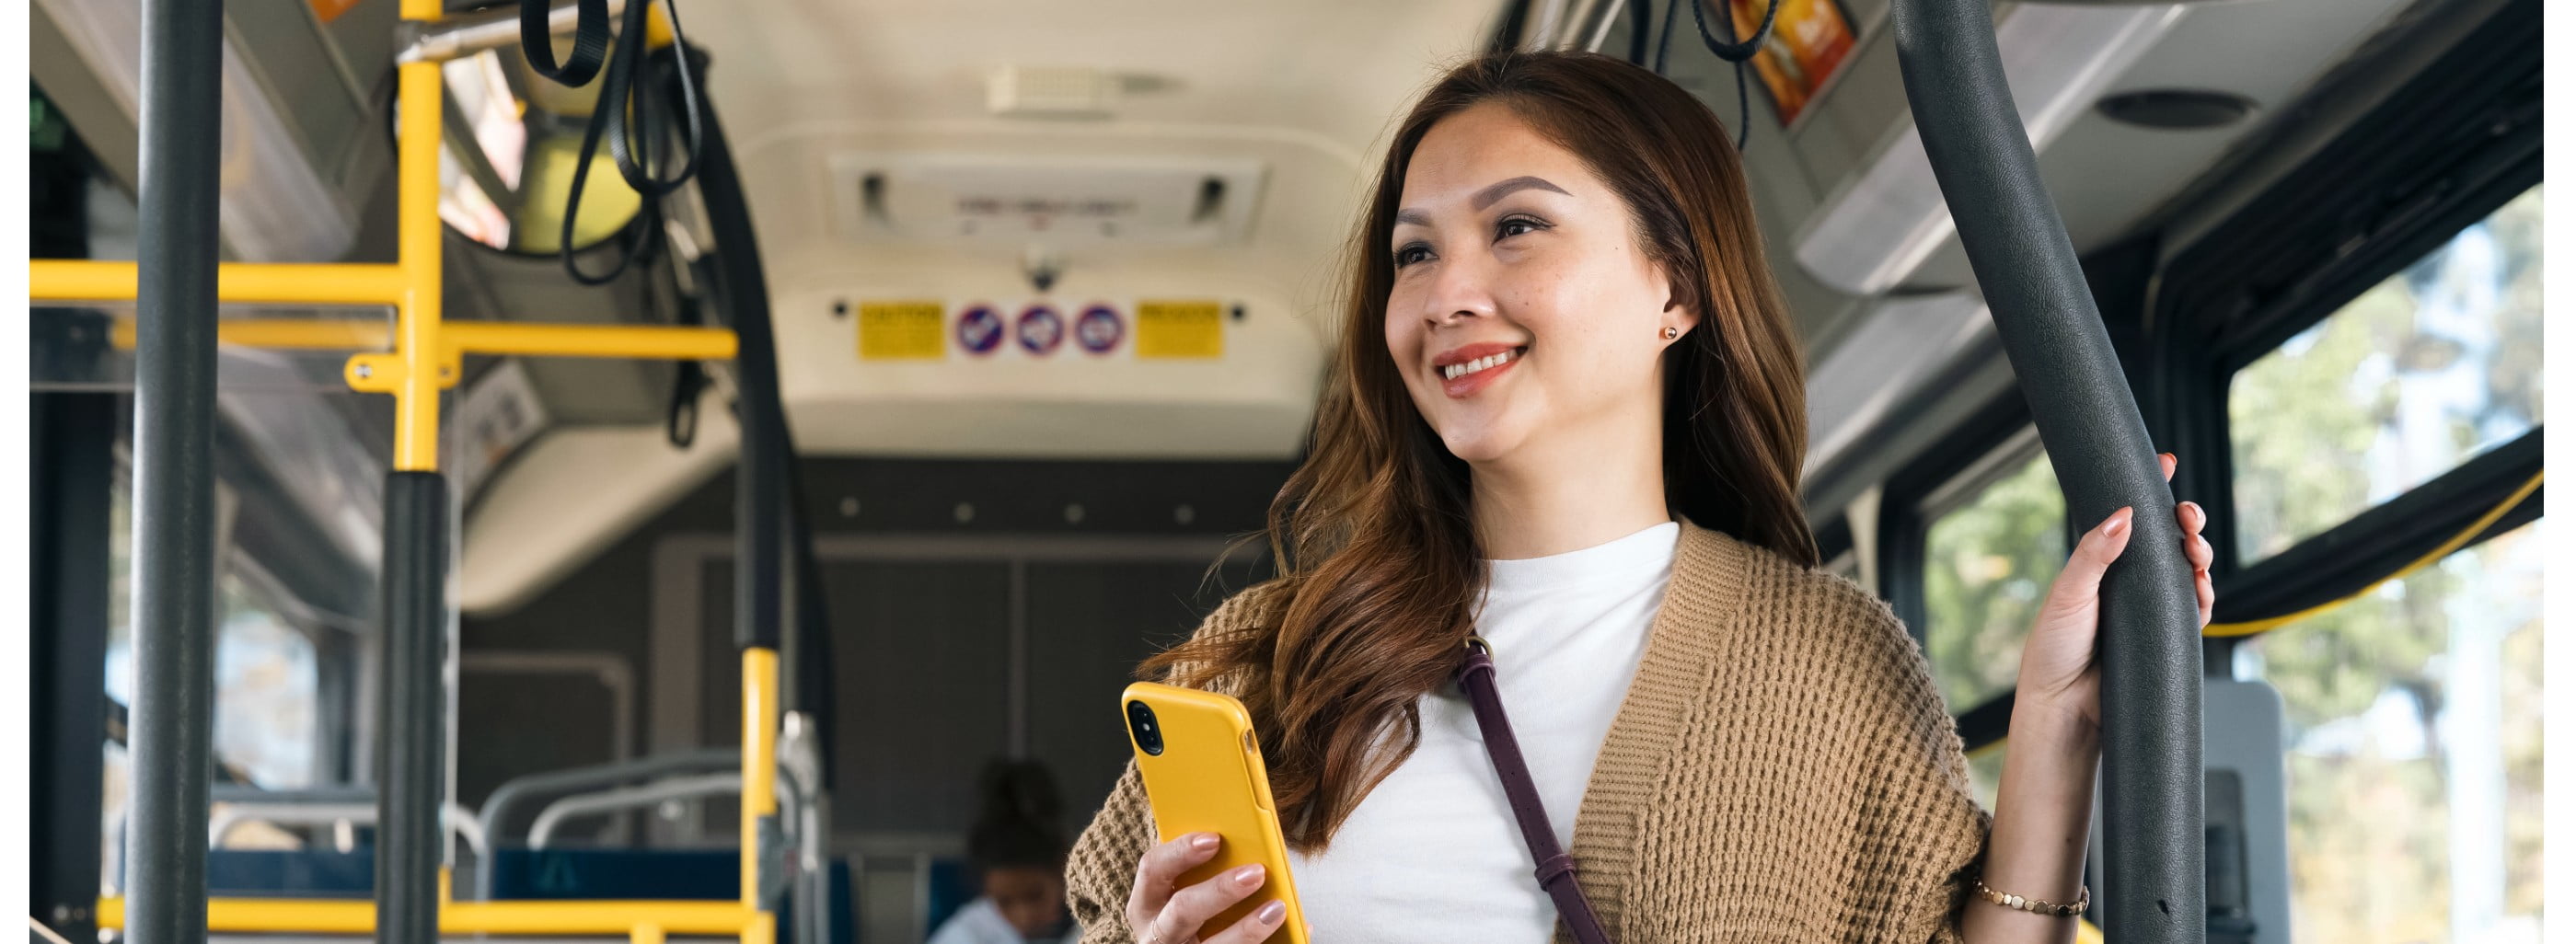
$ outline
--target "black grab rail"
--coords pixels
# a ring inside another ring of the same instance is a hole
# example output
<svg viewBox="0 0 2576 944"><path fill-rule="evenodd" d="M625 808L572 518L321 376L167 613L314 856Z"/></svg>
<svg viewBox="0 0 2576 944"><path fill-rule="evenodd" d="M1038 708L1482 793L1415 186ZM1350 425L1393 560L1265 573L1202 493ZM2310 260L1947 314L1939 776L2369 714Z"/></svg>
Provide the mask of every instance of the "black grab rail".
<svg viewBox="0 0 2576 944"><path fill-rule="evenodd" d="M142 70L134 465L134 639L136 694L131 720L134 783L127 851L129 898L125 937L137 944L179 944L206 939L206 872L216 566L213 440L216 362L219 131L223 5L219 0L151 0L143 5Z"/></svg>
<svg viewBox="0 0 2576 944"><path fill-rule="evenodd" d="M1928 156L2066 497L2070 520L2090 524L2125 506L2134 508L2134 531L2121 559L2104 577L2101 631L2105 857L2103 925L2107 938L2133 944L2206 940L2202 775L2200 648L2193 577L2151 441L2059 216L2044 186L2001 67L1987 0L1894 0L1890 14L1908 98Z"/></svg>

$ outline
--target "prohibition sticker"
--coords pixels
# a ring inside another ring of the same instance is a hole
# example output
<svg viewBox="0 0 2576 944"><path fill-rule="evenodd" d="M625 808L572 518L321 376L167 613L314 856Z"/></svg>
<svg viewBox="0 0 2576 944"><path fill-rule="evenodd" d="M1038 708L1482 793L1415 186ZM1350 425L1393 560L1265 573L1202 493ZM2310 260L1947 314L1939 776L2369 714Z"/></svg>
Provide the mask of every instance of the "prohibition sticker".
<svg viewBox="0 0 2576 944"><path fill-rule="evenodd" d="M1021 311L1016 323L1016 333L1020 346L1031 355L1041 356L1051 354L1059 347L1065 336L1064 321L1051 306L1040 304L1031 306Z"/></svg>
<svg viewBox="0 0 2576 944"><path fill-rule="evenodd" d="M1002 316L989 305L973 305L961 312L955 325L958 342L969 352L978 355L988 355L998 348L1006 331Z"/></svg>
<svg viewBox="0 0 2576 944"><path fill-rule="evenodd" d="M1195 300L1137 301L1136 308L1136 356L1140 358L1171 359L1218 359L1223 357L1224 340L1221 305L1217 301Z"/></svg>
<svg viewBox="0 0 2576 944"><path fill-rule="evenodd" d="M1115 309L1105 304L1095 304L1084 309L1076 320L1073 332L1078 343L1084 350L1096 355L1106 354L1115 349L1124 338L1125 325Z"/></svg>
<svg viewBox="0 0 2576 944"><path fill-rule="evenodd" d="M945 307L940 301L897 301L860 302L858 317L858 353L861 360L935 360L946 356L942 324Z"/></svg>

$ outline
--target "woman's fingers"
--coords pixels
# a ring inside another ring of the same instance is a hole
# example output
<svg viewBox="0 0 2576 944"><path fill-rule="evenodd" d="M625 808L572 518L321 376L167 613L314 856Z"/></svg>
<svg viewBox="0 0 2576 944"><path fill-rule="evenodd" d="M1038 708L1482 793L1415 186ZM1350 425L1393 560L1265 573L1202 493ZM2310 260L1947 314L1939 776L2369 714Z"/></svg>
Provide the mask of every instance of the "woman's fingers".
<svg viewBox="0 0 2576 944"><path fill-rule="evenodd" d="M1202 832L1183 835L1148 850L1140 860L1128 907L1128 917L1131 928L1141 928L1155 920L1174 896L1177 880L1182 873L1209 860L1219 848L1219 839L1215 834Z"/></svg>
<svg viewBox="0 0 2576 944"><path fill-rule="evenodd" d="M2068 600L2089 599L2098 593L2099 584L2110 563L2118 557L2127 542L2134 509L2124 506L2082 537L2058 581L2058 593Z"/></svg>
<svg viewBox="0 0 2576 944"><path fill-rule="evenodd" d="M2184 531L2183 543L2187 559L2193 569L2201 626L2210 624L2214 603L2214 590L2209 570L2214 560L2214 548L2202 534L2208 522L2208 515L2197 503L2185 501L2177 506L2177 517Z"/></svg>
<svg viewBox="0 0 2576 944"><path fill-rule="evenodd" d="M1267 939L1277 930L1285 916L1285 906L1281 901L1272 900L1218 934L1207 939L1205 944L1256 944Z"/></svg>
<svg viewBox="0 0 2576 944"><path fill-rule="evenodd" d="M2173 453L2158 453L2163 478L2169 483L2172 479L2178 466L2178 457Z"/></svg>
<svg viewBox="0 0 2576 944"><path fill-rule="evenodd" d="M2200 626L2205 627L2210 624L2214 605L2214 589L2212 580L2205 568L2195 572L2195 587L2198 603Z"/></svg>
<svg viewBox="0 0 2576 944"><path fill-rule="evenodd" d="M1157 944L1180 944L1199 940L1197 933L1206 923L1222 911L1247 897L1263 885L1264 869L1258 863L1239 867L1182 889L1172 895L1153 922Z"/></svg>

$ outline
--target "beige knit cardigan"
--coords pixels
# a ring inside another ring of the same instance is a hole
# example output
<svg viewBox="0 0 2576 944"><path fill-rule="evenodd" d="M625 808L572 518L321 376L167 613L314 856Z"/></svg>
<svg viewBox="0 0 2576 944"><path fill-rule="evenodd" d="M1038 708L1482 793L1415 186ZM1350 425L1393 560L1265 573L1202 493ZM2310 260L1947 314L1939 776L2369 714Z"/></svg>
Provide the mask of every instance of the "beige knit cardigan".
<svg viewBox="0 0 2576 944"><path fill-rule="evenodd" d="M1601 748L1576 817L1572 846L1582 886L1612 940L1623 943L1742 941L1956 942L1959 910L1990 824L1970 793L1960 738L1931 681L1921 650L1885 605L1847 580L1684 521L1672 575L1639 668ZM1067 873L1068 900L1088 944L1132 941L1123 915L1138 859L1156 839L1149 803L1132 764L1072 850ZM1276 609L1272 584L1240 592L1207 618L1199 634L1259 631ZM1308 911L1332 908L1332 901L1309 901Z"/></svg>

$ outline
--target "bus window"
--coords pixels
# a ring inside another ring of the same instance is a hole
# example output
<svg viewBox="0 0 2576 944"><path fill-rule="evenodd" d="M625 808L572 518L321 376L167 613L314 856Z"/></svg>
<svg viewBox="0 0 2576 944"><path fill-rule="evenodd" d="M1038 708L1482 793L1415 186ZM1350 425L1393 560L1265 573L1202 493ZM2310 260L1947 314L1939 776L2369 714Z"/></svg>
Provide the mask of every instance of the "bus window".
<svg viewBox="0 0 2576 944"><path fill-rule="evenodd" d="M2046 591L2067 557L2063 498L2045 452L2033 451L1965 500L1932 520L1923 547L1924 637L1927 657L1940 692L1953 712L1962 712L2013 689L2024 637Z"/></svg>
<svg viewBox="0 0 2576 944"><path fill-rule="evenodd" d="M238 573L228 572L219 580L219 619L216 655L215 753L261 786L274 789L312 786L317 781L318 699L317 647L309 636L288 624L256 589Z"/></svg>
<svg viewBox="0 0 2576 944"><path fill-rule="evenodd" d="M2540 259L2541 188L2536 186L2233 375L2228 393L2238 565L2250 566L2429 480L2538 426L2542 419Z"/></svg>
<svg viewBox="0 0 2576 944"><path fill-rule="evenodd" d="M320 784L320 661L315 640L282 617L266 586L229 563L218 577L215 658L214 755L228 776L239 776L260 787L279 790ZM130 598L132 574L129 489L122 481L111 491L109 549L111 579L105 685L107 695L120 705L132 705L134 688ZM124 795L124 752L111 745L106 804L113 819Z"/></svg>
<svg viewBox="0 0 2576 944"><path fill-rule="evenodd" d="M2293 929L2299 942L2539 941L2542 801L2541 687L2543 526L2535 522L2449 556L2437 564L2322 615L2257 636L2235 650L2237 677L2264 679L2281 691L2288 723L2287 778Z"/></svg>

